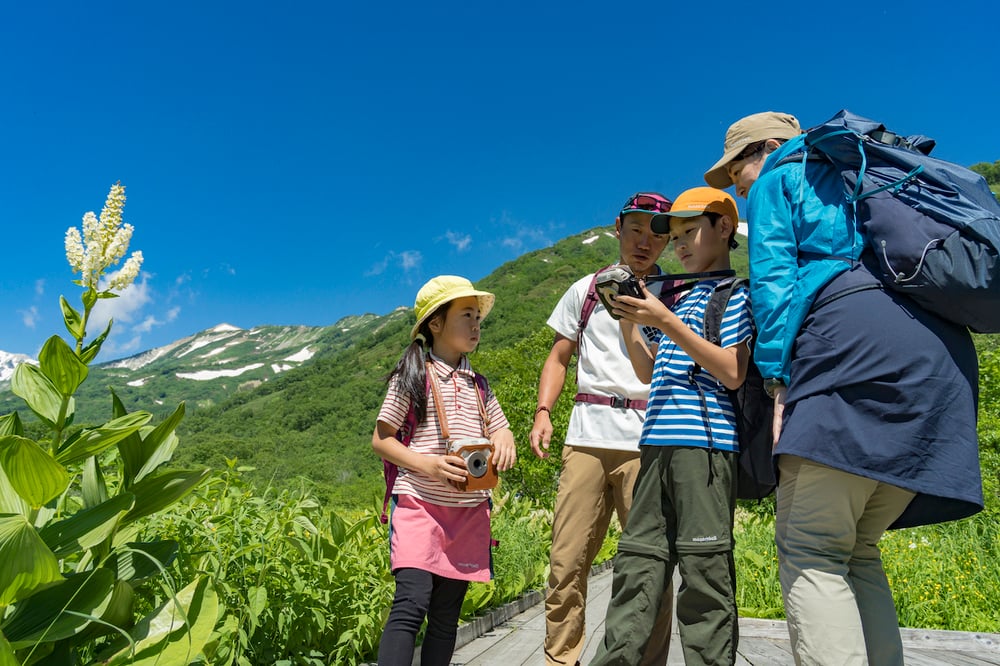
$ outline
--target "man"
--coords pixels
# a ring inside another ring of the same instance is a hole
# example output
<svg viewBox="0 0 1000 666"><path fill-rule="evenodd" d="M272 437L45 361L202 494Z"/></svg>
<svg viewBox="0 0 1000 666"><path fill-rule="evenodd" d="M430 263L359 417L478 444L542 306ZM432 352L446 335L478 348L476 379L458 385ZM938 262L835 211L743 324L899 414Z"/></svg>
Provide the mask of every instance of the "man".
<svg viewBox="0 0 1000 666"><path fill-rule="evenodd" d="M639 466L638 440L643 424L649 387L635 377L619 326L599 301L582 327L581 318L588 297L593 298L593 275L586 275L570 286L546 322L557 334L540 376L538 400L530 441L535 455L546 459L553 429L549 414L563 387L572 357L577 356L577 393L562 453L562 466L554 516L546 610L545 654L547 666L576 665L584 644L587 576L606 535L613 511L625 525ZM627 199L614 224L619 244L619 261L640 277L661 273L656 262L668 242L667 234L653 232L650 225L653 214L670 211L671 201L659 193L640 192ZM661 600L657 624L641 663L665 665L669 646L673 588L669 585ZM653 294L659 294L661 282L649 285Z"/></svg>

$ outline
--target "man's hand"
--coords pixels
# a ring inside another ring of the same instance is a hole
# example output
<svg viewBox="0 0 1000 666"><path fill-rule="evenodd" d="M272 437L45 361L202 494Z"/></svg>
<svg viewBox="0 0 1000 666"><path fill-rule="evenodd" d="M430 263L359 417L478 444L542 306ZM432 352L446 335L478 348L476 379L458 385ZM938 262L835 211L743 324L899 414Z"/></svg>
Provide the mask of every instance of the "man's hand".
<svg viewBox="0 0 1000 666"><path fill-rule="evenodd" d="M535 415L534 420L534 424L529 437L532 449L536 456L543 459L549 457L548 451L553 430L549 410L539 410Z"/></svg>

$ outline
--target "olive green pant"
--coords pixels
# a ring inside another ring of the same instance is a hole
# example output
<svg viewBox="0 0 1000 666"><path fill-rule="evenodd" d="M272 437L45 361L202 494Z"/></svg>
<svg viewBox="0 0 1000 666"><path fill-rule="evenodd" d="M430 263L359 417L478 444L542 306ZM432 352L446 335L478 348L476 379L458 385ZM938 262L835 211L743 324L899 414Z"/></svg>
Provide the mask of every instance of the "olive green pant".
<svg viewBox="0 0 1000 666"><path fill-rule="evenodd" d="M674 567L678 566L682 581L677 594L676 615L686 666L735 664L738 635L738 614L735 599L736 585L732 531L735 502L735 453L689 447L641 447L641 463L628 524L624 529L614 567L612 594L607 613L605 637L591 665L636 665L653 633L662 592L671 585Z"/></svg>

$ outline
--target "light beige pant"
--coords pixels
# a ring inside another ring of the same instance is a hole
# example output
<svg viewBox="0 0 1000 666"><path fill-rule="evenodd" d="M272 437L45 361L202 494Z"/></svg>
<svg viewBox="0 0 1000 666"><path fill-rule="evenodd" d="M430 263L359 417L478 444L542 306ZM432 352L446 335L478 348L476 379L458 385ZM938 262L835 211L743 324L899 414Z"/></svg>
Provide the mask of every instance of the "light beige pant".
<svg viewBox="0 0 1000 666"><path fill-rule="evenodd" d="M792 649L797 664L850 666L868 664L875 666L903 666L903 652L892 595L882 564L878 541L889 525L895 521L915 496L910 491L835 469L794 456L779 455L780 482L777 491L776 540L779 559L779 571Z"/></svg>
<svg viewBox="0 0 1000 666"><path fill-rule="evenodd" d="M639 452L626 452L563 446L562 463L554 515L546 609L545 657L547 666L573 666L579 659L584 645L586 616L587 579L594 560L602 545L610 523L612 512L616 511L622 525L626 523L639 466ZM661 666L666 663L671 630L673 589L669 585L661 603L661 610L643 660L643 666Z"/></svg>

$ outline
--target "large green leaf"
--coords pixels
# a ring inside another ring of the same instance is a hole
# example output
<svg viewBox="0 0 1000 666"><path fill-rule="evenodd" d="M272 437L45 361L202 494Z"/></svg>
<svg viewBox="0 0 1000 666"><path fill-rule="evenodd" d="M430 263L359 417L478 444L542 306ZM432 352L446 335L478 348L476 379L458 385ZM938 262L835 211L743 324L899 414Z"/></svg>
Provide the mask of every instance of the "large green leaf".
<svg viewBox="0 0 1000 666"><path fill-rule="evenodd" d="M117 548L107 564L110 568L117 568L117 579L133 582L140 582L145 579L160 575L175 560L179 547L179 543L171 539L152 542L131 542Z"/></svg>
<svg viewBox="0 0 1000 666"><path fill-rule="evenodd" d="M83 338L85 334L84 326L82 318L78 311L73 308L63 296L60 296L60 305L67 330L74 339L78 340Z"/></svg>
<svg viewBox="0 0 1000 666"><path fill-rule="evenodd" d="M14 648L18 649L30 646L37 642L52 642L70 637L85 629L90 622L104 613L111 599L115 583L113 572L102 567L88 572L74 575L55 585L39 591L16 605L15 610L0 627Z"/></svg>
<svg viewBox="0 0 1000 666"><path fill-rule="evenodd" d="M80 355L80 359L83 363L88 364L96 357L109 334L112 327L112 320L110 320L102 333L83 348Z"/></svg>
<svg viewBox="0 0 1000 666"><path fill-rule="evenodd" d="M123 477L124 485L127 490L133 482L136 474L143 464L142 441L140 434L136 432L121 440L118 444L118 450L124 466ZM112 418L119 418L127 415L127 411L115 391L111 388L112 402Z"/></svg>
<svg viewBox="0 0 1000 666"><path fill-rule="evenodd" d="M2 467L0 467L0 514L20 514L27 517L31 510L27 502L21 497L10 483Z"/></svg>
<svg viewBox="0 0 1000 666"><path fill-rule="evenodd" d="M128 664L135 666L162 666L166 664L188 664L196 658L211 637L217 620L219 609L218 597L211 579L207 576L201 576L176 594L176 602L172 599L138 623L131 633L135 643L122 649L105 662L110 666Z"/></svg>
<svg viewBox="0 0 1000 666"><path fill-rule="evenodd" d="M90 508L98 505L106 501L109 497L107 486L102 469L97 456L90 456L84 463L81 488L81 492L85 507Z"/></svg>
<svg viewBox="0 0 1000 666"><path fill-rule="evenodd" d="M44 344L39 354L39 362L42 373L50 380L57 390L65 396L71 396L86 378L88 374L88 368L60 336L52 336Z"/></svg>
<svg viewBox="0 0 1000 666"><path fill-rule="evenodd" d="M17 659L11 646L4 636L0 633L0 666L21 666L20 662Z"/></svg>
<svg viewBox="0 0 1000 666"><path fill-rule="evenodd" d="M14 411L0 417L0 436L5 435L15 435L22 436L24 435L23 426L20 420L18 413Z"/></svg>
<svg viewBox="0 0 1000 666"><path fill-rule="evenodd" d="M39 508L64 492L70 483L71 477L67 470L44 451L33 441L20 436L9 435L0 438L0 463L11 485L22 498L33 508Z"/></svg>
<svg viewBox="0 0 1000 666"><path fill-rule="evenodd" d="M133 507L135 499L131 493L123 493L91 508L82 510L63 520L47 525L39 531L39 536L57 557L64 557L72 553L90 549L105 540L114 530L123 516Z"/></svg>
<svg viewBox="0 0 1000 666"><path fill-rule="evenodd" d="M38 367L27 363L21 363L16 367L11 380L11 391L22 398L29 407L45 424L54 429L58 429L65 425L65 421L74 412L74 400L69 397L65 414L60 424L60 412L64 397Z"/></svg>
<svg viewBox="0 0 1000 666"><path fill-rule="evenodd" d="M138 411L119 418L114 419L97 428L81 430L77 436L69 439L56 455L56 459L60 462L67 465L81 461L91 456L96 455L136 432L151 419L151 414L143 411Z"/></svg>
<svg viewBox="0 0 1000 666"><path fill-rule="evenodd" d="M23 515L9 515L0 515L0 597L0 607L6 606L28 596L37 589L62 579L58 563L55 557Z"/></svg>
<svg viewBox="0 0 1000 666"><path fill-rule="evenodd" d="M178 443L178 439L174 432L185 415L185 403L181 402L172 414L158 425L150 432L143 435L141 451L142 459L142 468L136 472L134 481L138 481L152 472L162 464L170 460Z"/></svg>
<svg viewBox="0 0 1000 666"><path fill-rule="evenodd" d="M160 470L148 476L131 487L131 492L136 496L136 504L123 520L123 525L155 513L179 500L192 490L206 478L212 472L209 468L198 470Z"/></svg>

